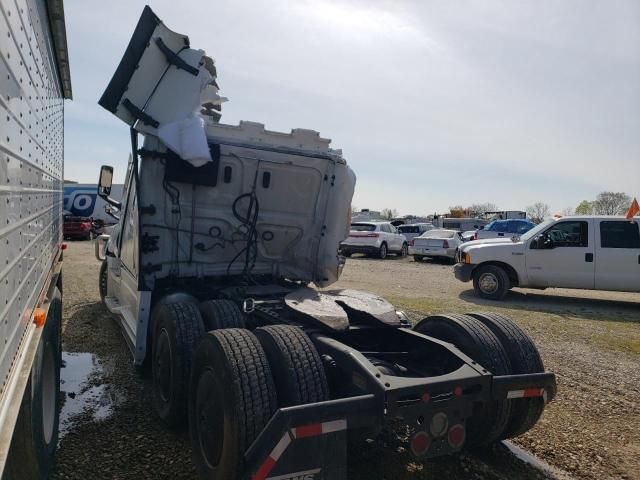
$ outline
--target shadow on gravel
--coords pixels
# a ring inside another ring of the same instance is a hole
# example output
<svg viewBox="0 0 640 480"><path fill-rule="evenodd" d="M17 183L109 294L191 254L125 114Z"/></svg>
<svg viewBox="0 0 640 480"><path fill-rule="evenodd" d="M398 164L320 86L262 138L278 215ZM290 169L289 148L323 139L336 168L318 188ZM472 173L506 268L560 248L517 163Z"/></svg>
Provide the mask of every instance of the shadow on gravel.
<svg viewBox="0 0 640 480"><path fill-rule="evenodd" d="M461 300L483 306L490 306L494 308L509 308L550 313L567 314L579 318L589 320L623 322L640 323L640 303L617 300L610 300L568 296L530 293L525 293L517 291L510 291L504 301L494 301L482 299L476 296L473 290L465 290L458 295Z"/></svg>

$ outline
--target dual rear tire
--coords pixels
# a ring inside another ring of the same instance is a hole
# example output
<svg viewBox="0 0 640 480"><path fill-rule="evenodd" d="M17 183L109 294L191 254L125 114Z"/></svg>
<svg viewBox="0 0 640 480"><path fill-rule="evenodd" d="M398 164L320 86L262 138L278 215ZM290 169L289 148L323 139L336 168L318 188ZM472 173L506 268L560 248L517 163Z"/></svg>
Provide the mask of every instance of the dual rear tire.
<svg viewBox="0 0 640 480"><path fill-rule="evenodd" d="M507 316L495 313L472 313L467 315L439 315L426 318L415 326L415 330L426 335L451 343L494 375L501 375L539 373L545 370L539 353L533 342L524 331ZM467 422L467 448L487 445L499 440L516 437L531 429L539 419L544 409L544 400L538 397L506 400L474 405L473 415Z"/></svg>

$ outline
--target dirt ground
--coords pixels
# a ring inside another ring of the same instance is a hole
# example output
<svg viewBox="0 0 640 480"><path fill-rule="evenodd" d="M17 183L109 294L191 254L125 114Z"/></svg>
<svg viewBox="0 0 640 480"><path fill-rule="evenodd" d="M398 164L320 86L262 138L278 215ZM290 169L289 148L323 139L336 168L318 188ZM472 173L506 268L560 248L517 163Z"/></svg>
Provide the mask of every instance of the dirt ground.
<svg viewBox="0 0 640 480"><path fill-rule="evenodd" d="M431 262L416 263L411 259L388 259L384 261L354 257L348 260L341 282L331 288L346 287L379 293L417 319L436 312L461 312L495 310L511 315L536 341L548 369L557 374L559 394L547 409L538 425L524 436L487 451L424 462L414 461L401 440L389 434L349 452L349 478L366 480L427 479L447 477L455 479L504 479L565 478L596 479L640 479L640 304L640 295L556 290L540 291L516 290L503 302L486 302L474 297L469 285L454 280L451 267ZM65 401L61 439L53 479L98 478L192 478L196 475L190 457L190 448L186 432L169 432L157 422L151 409L149 380L132 366L130 353L115 321L100 302L97 286L98 267L91 242L71 242L65 256L64 279L64 345L66 366L62 372ZM78 360L88 358L89 369L79 381Z"/></svg>

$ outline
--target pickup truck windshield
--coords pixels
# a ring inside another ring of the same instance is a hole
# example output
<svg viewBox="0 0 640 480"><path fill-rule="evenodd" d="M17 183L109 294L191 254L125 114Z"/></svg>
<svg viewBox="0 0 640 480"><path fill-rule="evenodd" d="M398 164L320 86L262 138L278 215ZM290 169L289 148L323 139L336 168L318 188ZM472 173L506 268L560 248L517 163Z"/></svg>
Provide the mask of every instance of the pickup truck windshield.
<svg viewBox="0 0 640 480"><path fill-rule="evenodd" d="M521 236L520 239L522 241L526 241L532 238L538 234L546 228L555 222L555 220L548 220L533 228Z"/></svg>

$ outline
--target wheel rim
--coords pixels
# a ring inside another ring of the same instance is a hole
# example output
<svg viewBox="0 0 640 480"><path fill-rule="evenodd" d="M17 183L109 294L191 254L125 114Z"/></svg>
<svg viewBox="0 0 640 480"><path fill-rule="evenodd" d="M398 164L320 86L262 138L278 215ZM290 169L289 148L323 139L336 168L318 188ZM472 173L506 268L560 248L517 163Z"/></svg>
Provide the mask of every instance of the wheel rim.
<svg viewBox="0 0 640 480"><path fill-rule="evenodd" d="M170 402L171 394L172 364L171 359L172 355L170 342L168 333L164 328L160 333L156 346L155 371L155 383L157 387L157 391L162 401L166 403Z"/></svg>
<svg viewBox="0 0 640 480"><path fill-rule="evenodd" d="M220 398L220 392L216 392L215 386L216 382L215 376L211 370L207 370L201 375L199 380L195 398L196 430L200 455L210 469L214 468L219 464L223 449L224 441L224 407Z"/></svg>
<svg viewBox="0 0 640 480"><path fill-rule="evenodd" d="M481 290L487 294L491 294L495 293L498 289L499 284L497 278L494 274L490 273L483 273L480 277L478 282Z"/></svg>
<svg viewBox="0 0 640 480"><path fill-rule="evenodd" d="M48 445L52 442L55 428L57 387L56 389L57 378L56 373L55 351L51 342L47 342L45 346L43 358L42 376L42 424L45 443Z"/></svg>

